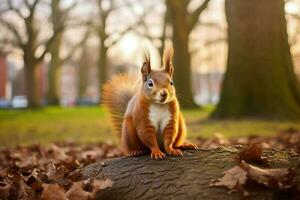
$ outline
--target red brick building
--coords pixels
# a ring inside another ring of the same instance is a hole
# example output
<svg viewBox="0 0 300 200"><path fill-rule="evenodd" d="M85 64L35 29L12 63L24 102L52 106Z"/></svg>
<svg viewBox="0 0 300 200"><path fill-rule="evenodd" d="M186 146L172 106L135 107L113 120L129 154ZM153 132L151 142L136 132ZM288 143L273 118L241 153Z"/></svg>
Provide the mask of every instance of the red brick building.
<svg viewBox="0 0 300 200"><path fill-rule="evenodd" d="M0 99L5 99L6 97L6 91L7 75L7 64L5 55L0 53Z"/></svg>

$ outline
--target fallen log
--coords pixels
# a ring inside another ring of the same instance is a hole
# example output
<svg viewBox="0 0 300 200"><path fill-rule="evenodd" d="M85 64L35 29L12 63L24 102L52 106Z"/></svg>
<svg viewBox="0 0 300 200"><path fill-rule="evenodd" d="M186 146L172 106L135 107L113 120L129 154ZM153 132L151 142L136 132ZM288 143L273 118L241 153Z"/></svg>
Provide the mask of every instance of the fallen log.
<svg viewBox="0 0 300 200"><path fill-rule="evenodd" d="M106 160L89 165L82 169L82 179L94 178L101 179L110 179L112 182L111 186L97 192L97 199L105 200L106 199L112 200L123 199L127 200L140 199L144 200L149 199L231 199L239 199L244 198L242 194L237 192L230 193L228 189L221 187L210 187L211 180L217 179L223 176L223 172L238 164L237 156L239 151L239 147L231 148L220 147L215 149L204 149L185 151L183 157L168 157L163 160L152 160L149 156L137 157L125 157ZM292 168L296 171L295 184L300 185L300 155L292 152L275 150L276 149L263 149L263 155L268 161L270 168ZM249 199L295 199L295 193L293 196L289 193L267 188L266 186L255 184L250 184L247 189L250 194Z"/></svg>

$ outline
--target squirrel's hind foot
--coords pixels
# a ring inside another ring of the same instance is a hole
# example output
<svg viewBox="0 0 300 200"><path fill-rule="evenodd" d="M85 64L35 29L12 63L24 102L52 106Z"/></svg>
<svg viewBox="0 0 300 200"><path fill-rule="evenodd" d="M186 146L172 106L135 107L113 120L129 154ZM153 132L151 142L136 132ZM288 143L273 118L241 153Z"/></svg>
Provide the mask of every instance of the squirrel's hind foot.
<svg viewBox="0 0 300 200"><path fill-rule="evenodd" d="M135 157L140 156L146 155L148 152L144 150L132 150L130 154Z"/></svg>
<svg viewBox="0 0 300 200"><path fill-rule="evenodd" d="M198 149L198 146L196 144L190 143L183 143L185 144L175 147L174 148L174 149L189 150L193 150Z"/></svg>
<svg viewBox="0 0 300 200"><path fill-rule="evenodd" d="M182 156L183 154L183 152L179 149L171 149L167 151L168 156L169 155L176 156Z"/></svg>

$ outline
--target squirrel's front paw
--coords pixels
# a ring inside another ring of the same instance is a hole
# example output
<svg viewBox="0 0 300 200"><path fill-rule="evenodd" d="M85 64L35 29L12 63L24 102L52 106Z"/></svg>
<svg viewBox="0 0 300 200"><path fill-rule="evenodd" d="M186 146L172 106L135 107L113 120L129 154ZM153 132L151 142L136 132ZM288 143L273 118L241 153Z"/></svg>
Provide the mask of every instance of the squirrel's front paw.
<svg viewBox="0 0 300 200"><path fill-rule="evenodd" d="M168 155L177 156L182 156L183 154L183 152L179 149L172 149L174 148L166 150L166 152Z"/></svg>
<svg viewBox="0 0 300 200"><path fill-rule="evenodd" d="M157 149L151 151L151 158L154 159L164 159L166 157L165 154L158 149L156 150Z"/></svg>

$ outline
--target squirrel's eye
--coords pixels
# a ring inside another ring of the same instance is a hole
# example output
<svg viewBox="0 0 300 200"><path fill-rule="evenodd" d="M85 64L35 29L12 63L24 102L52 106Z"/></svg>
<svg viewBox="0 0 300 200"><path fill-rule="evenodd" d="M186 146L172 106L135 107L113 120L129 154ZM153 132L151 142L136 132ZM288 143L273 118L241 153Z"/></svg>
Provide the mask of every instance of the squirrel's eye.
<svg viewBox="0 0 300 200"><path fill-rule="evenodd" d="M153 81L154 80L150 79L148 81L148 87L151 88L152 88L154 84L153 85Z"/></svg>
<svg viewBox="0 0 300 200"><path fill-rule="evenodd" d="M170 83L171 86L175 85L174 84L173 80L171 80Z"/></svg>

